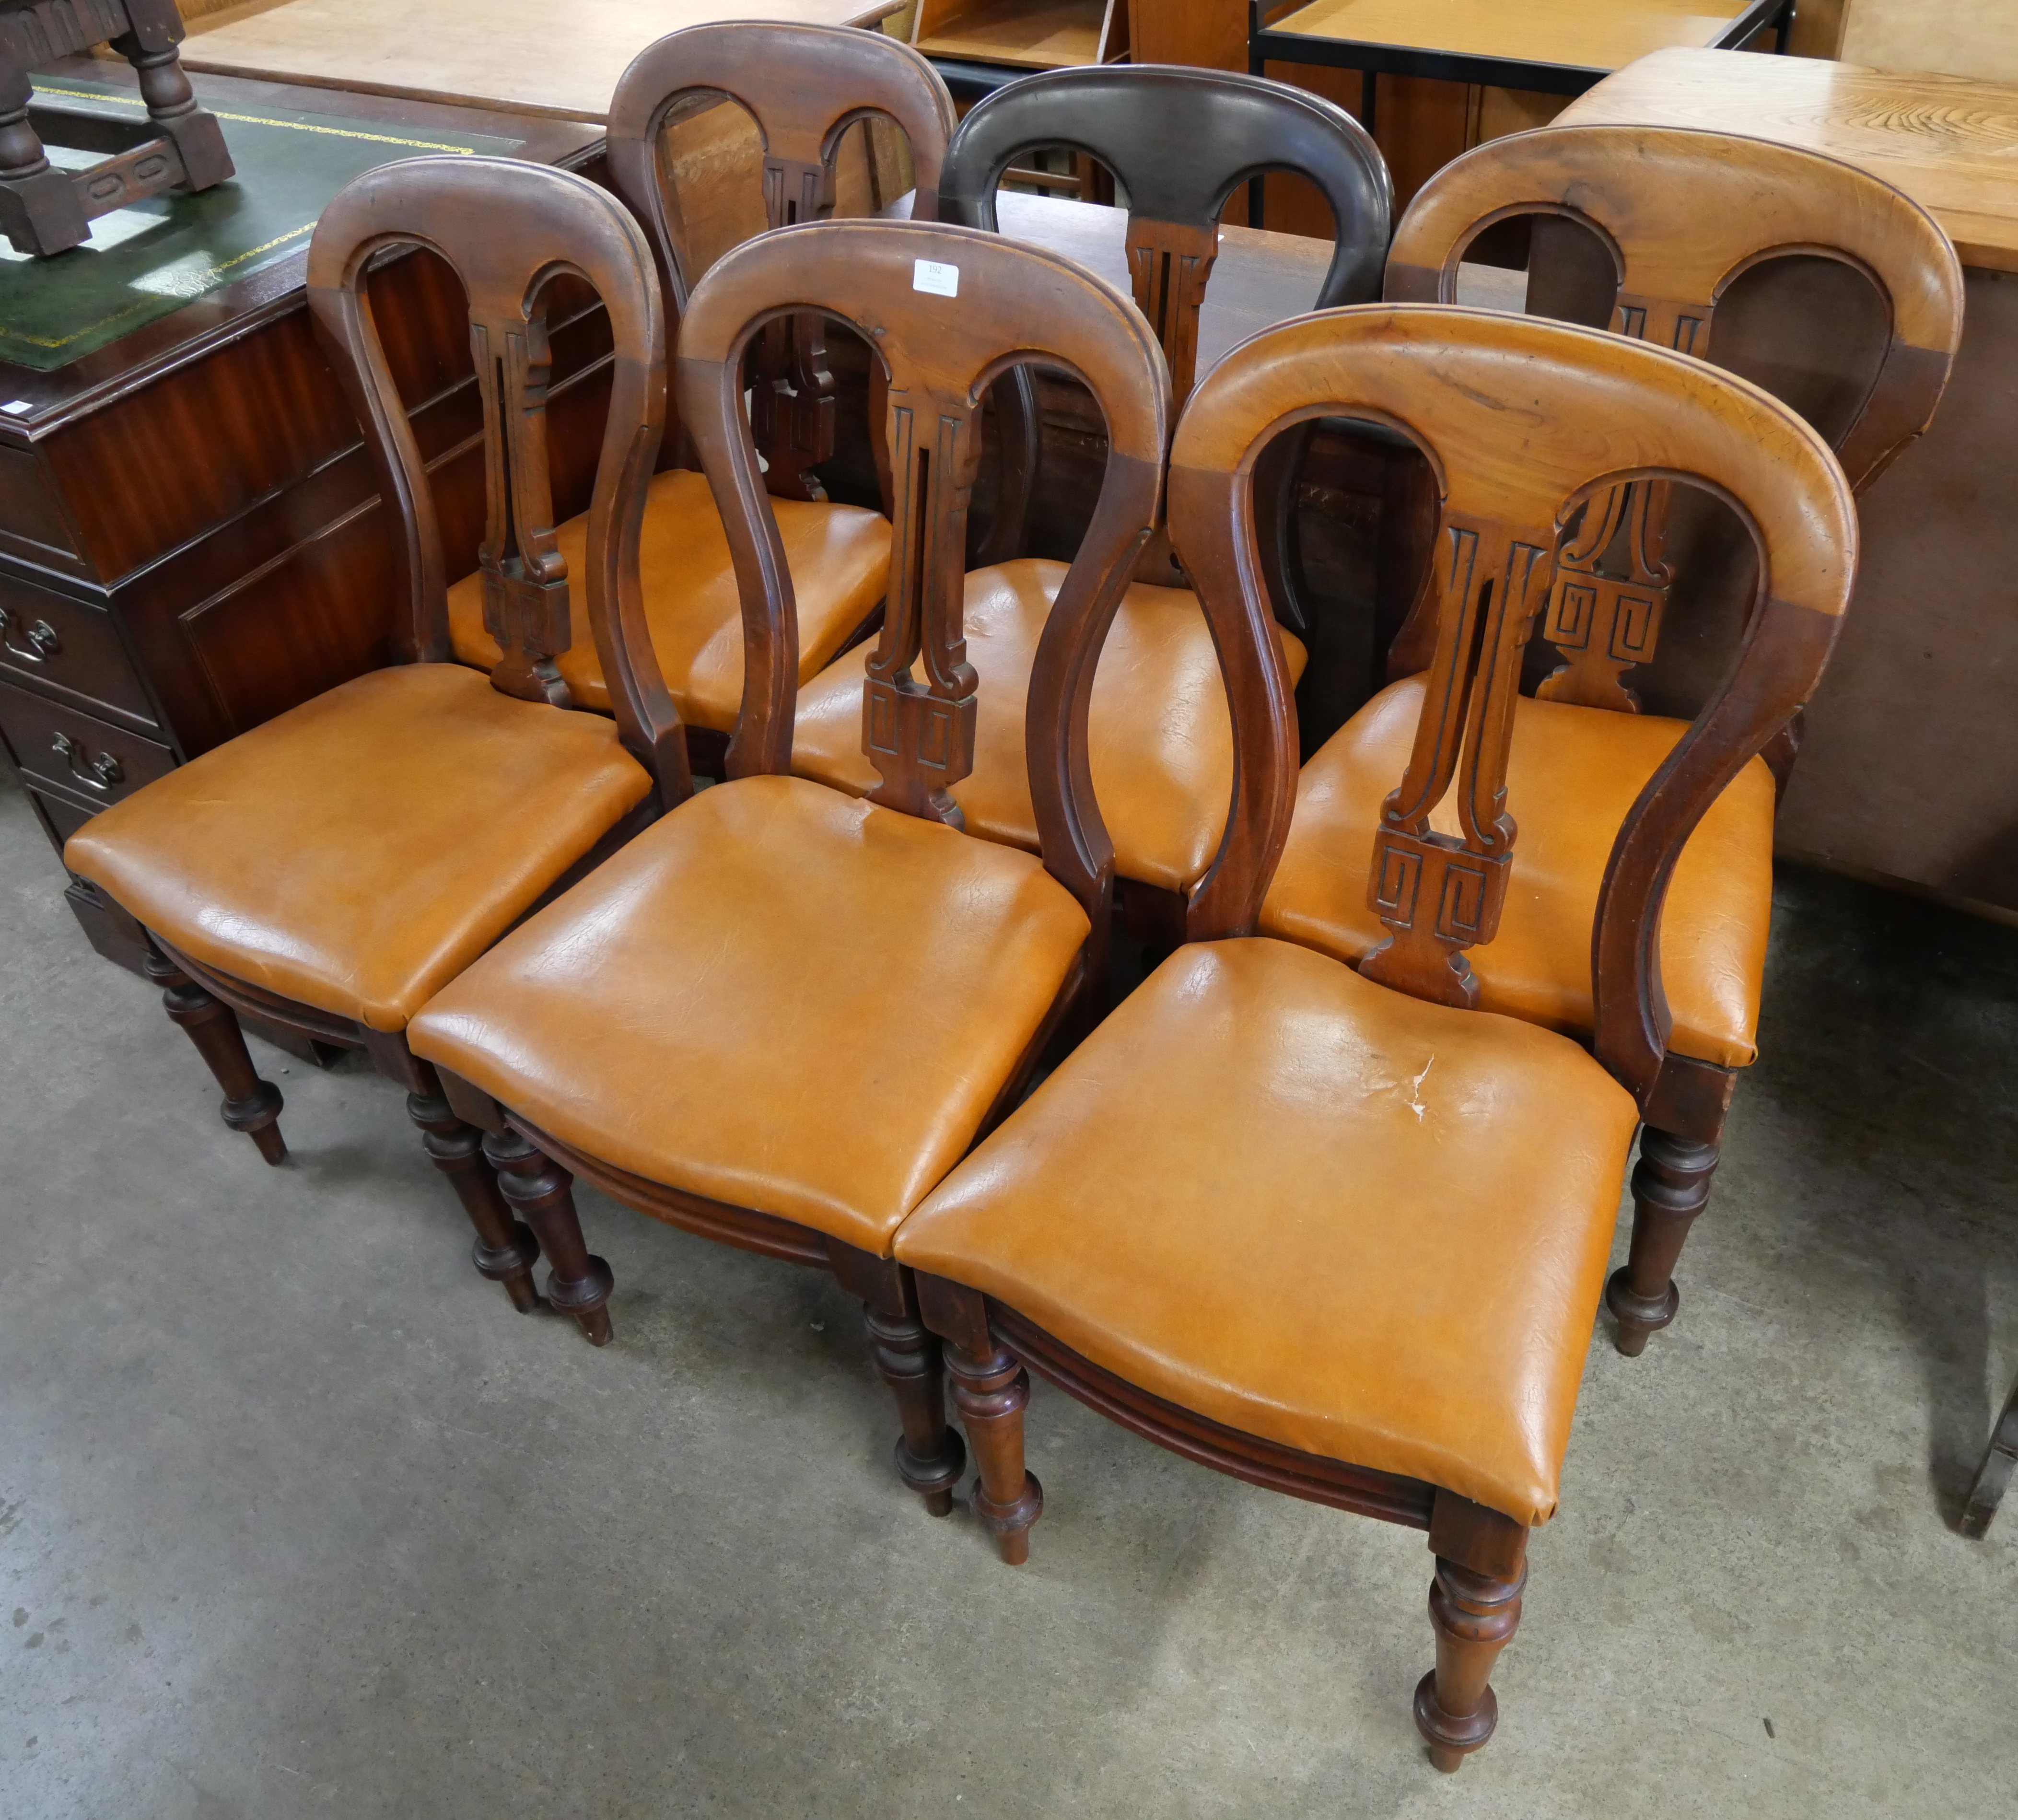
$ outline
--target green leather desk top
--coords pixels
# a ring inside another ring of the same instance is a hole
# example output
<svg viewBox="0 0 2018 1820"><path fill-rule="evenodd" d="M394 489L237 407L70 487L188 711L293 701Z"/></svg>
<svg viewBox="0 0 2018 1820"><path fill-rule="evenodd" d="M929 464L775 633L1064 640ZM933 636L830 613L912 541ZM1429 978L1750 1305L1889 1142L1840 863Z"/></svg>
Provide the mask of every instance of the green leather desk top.
<svg viewBox="0 0 2018 1820"><path fill-rule="evenodd" d="M45 259L18 254L0 241L0 359L38 371L53 371L219 288L302 251L324 204L351 179L372 168L403 158L436 154L511 154L523 141L481 135L378 125L370 121L270 108L235 110L216 108L237 171L233 179L197 195L172 190L99 218L87 244ZM38 100L144 125L145 114L132 89L67 77L36 80ZM104 156L49 147L56 164L82 167Z"/></svg>

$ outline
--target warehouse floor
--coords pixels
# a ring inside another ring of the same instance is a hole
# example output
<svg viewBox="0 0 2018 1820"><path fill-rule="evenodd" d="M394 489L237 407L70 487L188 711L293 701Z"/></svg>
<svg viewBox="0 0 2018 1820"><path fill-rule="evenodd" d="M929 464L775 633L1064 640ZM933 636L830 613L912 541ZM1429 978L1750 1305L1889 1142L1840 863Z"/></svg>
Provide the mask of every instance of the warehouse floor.
<svg viewBox="0 0 2018 1820"><path fill-rule="evenodd" d="M0 793L0 1809L10 1820L663 1815L1948 1816L2006 1811L2017 1797L2018 1500L1980 1543L1950 1526L2018 1353L2018 932L1802 870L1781 877L1761 1061L1741 1090L1715 1197L1683 1259L1682 1318L1636 1362L1593 1345L1559 1517L1536 1536L1523 1627L1499 1667L1499 1735L1453 1779L1430 1769L1409 1719L1410 1692L1431 1658L1422 1536L1258 1491L1177 1460L1039 1385L1029 1429L1048 1503L1027 1569L1004 1569L965 1511L931 1521L888 1469L894 1422L851 1305L829 1280L698 1241L584 1193L584 1225L616 1270L615 1344L599 1353L557 1318L520 1318L468 1268L463 1216L418 1149L396 1089L352 1062L326 1075L260 1049L286 1095L292 1162L276 1171L217 1122L215 1088L148 986L92 955L61 900L61 875L18 794Z"/></svg>

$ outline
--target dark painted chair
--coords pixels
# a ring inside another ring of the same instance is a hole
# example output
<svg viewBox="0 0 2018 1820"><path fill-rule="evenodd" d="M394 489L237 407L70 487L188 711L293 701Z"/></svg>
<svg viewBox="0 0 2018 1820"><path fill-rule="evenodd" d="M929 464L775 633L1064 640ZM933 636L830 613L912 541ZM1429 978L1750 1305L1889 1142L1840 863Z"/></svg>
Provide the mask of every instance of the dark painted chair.
<svg viewBox="0 0 2018 1820"><path fill-rule="evenodd" d="M1378 289L1387 239L1392 190L1378 149L1348 114L1320 97L1247 75L1150 66L1061 70L1011 83L973 108L953 138L940 179L941 211L973 226L995 228L995 188L1013 161L1035 147L1064 145L1108 165L1128 197L1128 253L1135 300L1162 345L1180 399L1193 380L1200 306L1217 248L1217 217L1229 197L1263 171L1295 170L1315 182L1333 207L1339 232L1320 302L1358 301ZM1206 621L1160 532L1138 563L1105 652L1090 707L1090 761L1130 904L1163 941L1181 939L1187 900L1210 865L1233 762L1229 722ZM995 515L965 584L968 657L984 680L974 769L952 792L971 832L1033 851L1038 843L1022 744L1028 680L1064 566L1021 556L1025 518L1040 454L1036 394L1026 369L1017 368L993 389L1004 451ZM849 654L801 691L794 766L802 774L859 794L875 786L858 729L864 660ZM1300 430L1270 452L1264 556L1292 677L1305 663L1289 545L1290 481L1300 450Z"/></svg>

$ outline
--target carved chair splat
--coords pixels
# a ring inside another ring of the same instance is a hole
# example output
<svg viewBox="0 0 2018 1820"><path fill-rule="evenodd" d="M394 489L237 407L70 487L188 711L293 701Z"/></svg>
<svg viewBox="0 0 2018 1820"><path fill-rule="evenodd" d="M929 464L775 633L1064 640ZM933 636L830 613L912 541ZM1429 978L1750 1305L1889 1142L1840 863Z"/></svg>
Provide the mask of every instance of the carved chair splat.
<svg viewBox="0 0 2018 1820"><path fill-rule="evenodd" d="M1490 1670L1518 1623L1531 1528L1550 1517L1635 1125L1656 1102L1666 1033L1657 944L1661 899L1692 827L1811 690L1834 641L1854 576L1857 521L1841 470L1816 433L1761 391L1693 362L1593 331L1438 306L1325 312L1264 331L1230 353L1198 387L1177 429L1169 480L1170 517L1225 660L1242 761L1217 860L1188 943L1105 1021L899 1228L925 1325L939 1336L980 1474L969 1506L1009 1563L1023 1561L1045 1495L1024 1462L1028 1369L1161 1446L1250 1482L1429 1532L1435 1664L1416 1689L1414 1713L1436 1768L1455 1771L1497 1723ZM1619 827L1591 931L1600 1008L1593 1051L1525 1022L1467 1009L1462 963L1493 938L1485 898L1452 883L1473 860L1521 865L1506 786L1508 717L1561 530L1585 501L1622 484L1690 477L1720 488L1757 538L1763 585L1749 640L1729 675ZM1257 467L1283 429L1322 417L1358 418L1406 436L1424 451L1441 498L1444 613L1427 699L1402 786L1357 831L1416 875L1415 905L1467 914L1416 943L1405 888L1391 893L1394 943L1385 970L1352 966L1256 931L1291 821L1297 748L1293 704L1260 578ZM1460 795L1463 834L1423 833L1437 798Z"/></svg>
<svg viewBox="0 0 2018 1820"><path fill-rule="evenodd" d="M606 1322L609 1275L584 1243L567 1185L580 1174L626 1204L709 1238L830 1271L865 1305L877 1363L899 1409L899 1474L935 1514L948 1511L965 1453L946 1421L941 1355L890 1238L917 1199L1013 1105L1047 1045L1098 990L1112 907L1114 866L1085 758L1090 679L1130 569L1157 516L1168 401L1160 354L1127 299L1068 260L978 231L933 224L826 222L765 234L725 255L695 286L681 331L678 403L723 513L744 616L744 696L723 783L703 793L500 944L415 1020L414 1041L504 1173L505 1194L535 1222L555 1266L555 1302ZM746 355L770 324L815 310L859 331L883 366L895 494L888 608L857 704L857 735L880 780L865 801L790 774L798 664L793 569L743 404ZM961 555L983 389L1019 360L1041 360L1080 376L1107 413L1111 450L1092 522L1047 624L1029 689L1029 786L1041 834L1036 856L967 836L949 793L970 763L979 679L964 656ZM958 272L951 295L913 288L920 260Z"/></svg>
<svg viewBox="0 0 2018 1820"><path fill-rule="evenodd" d="M1538 315L1567 315L1716 362L1742 352L1720 331L1719 313L1741 280L1789 255L1828 260L1867 279L1885 321L1875 360L1861 366L1832 321L1812 321L1810 368L1835 375L1830 431L1853 487L1861 490L1925 428L1940 398L1960 336L1962 279L1952 247L1923 209L1869 173L1815 153L1712 133L1651 127L1547 127L1486 143L1449 165L1420 191L1397 229L1385 280L1390 302L1456 302L1461 265L1486 231L1517 217L1535 220L1528 308ZM1580 939L1572 935L1598 895L1608 841L1586 829L1572 779L1596 770L1612 775L1617 813L1658 766L1683 722L1649 715L1637 730L1552 713L1536 705L1640 714L1633 674L1650 677L1676 588L1700 571L1687 602L1699 642L1727 622L1742 637L1741 602L1709 617L1720 575L1747 582L1741 548L1727 569L1715 542L1726 525L1670 547L1680 495L1658 476L1626 483L1590 501L1557 551L1542 631L1560 660L1515 711L1514 762L1531 780L1526 813L1547 848L1532 851L1517 926L1487 965L1483 1004L1557 1028L1589 1032L1595 1014ZM1633 1250L1607 1290L1618 1349L1636 1355L1680 1306L1673 1272L1690 1227L1707 1200L1738 1073L1753 1056L1769 900L1772 805L1763 772L1739 780L1709 824L1669 904L1675 1041L1636 1173ZM1355 867L1340 867L1325 817L1349 826L1372 791L1438 647L1448 606L1426 567L1426 581L1389 654L1390 684L1309 760L1303 783L1304 806L1264 921L1269 931L1357 960L1374 921ZM1802 725L1796 716L1764 755L1774 785L1784 789ZM1396 888L1412 876L1383 848Z"/></svg>
<svg viewBox="0 0 2018 1820"><path fill-rule="evenodd" d="M531 1274L540 1253L480 1153L480 1132L454 1114L436 1072L407 1046L407 1022L433 991L543 899L563 888L692 790L682 730L644 631L638 573L639 526L664 418L666 331L650 249L640 228L608 194L575 175L514 160L418 158L364 174L329 203L310 245L307 288L316 331L365 429L404 554L408 595L392 631L395 661L229 742L115 805L72 838L66 862L130 912L149 933L149 972L223 1089L225 1124L249 1133L269 1163L284 1159L279 1091L257 1075L237 1019L247 1011L326 1044L365 1050L379 1071L403 1084L427 1153L454 1187L476 1231L475 1264L524 1312L539 1305ZM373 317L367 271L381 255L425 247L454 269L468 295L489 480L482 576L501 653L487 679L451 657L443 545L425 465L394 383ZM580 562L572 568L556 548L546 461L547 296L561 274L586 280L603 299L614 340L610 401ZM584 617L610 684L612 718L573 711L555 669Z"/></svg>

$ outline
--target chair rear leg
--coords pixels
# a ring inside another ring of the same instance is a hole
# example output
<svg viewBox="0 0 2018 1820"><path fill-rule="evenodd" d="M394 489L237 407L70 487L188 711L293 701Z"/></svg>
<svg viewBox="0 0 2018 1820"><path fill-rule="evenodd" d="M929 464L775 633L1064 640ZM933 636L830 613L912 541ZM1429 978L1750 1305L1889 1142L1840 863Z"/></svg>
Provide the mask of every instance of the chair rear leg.
<svg viewBox="0 0 2018 1820"><path fill-rule="evenodd" d="M457 1116L429 1068L418 1063L432 1091L408 1093L406 1109L422 1134L422 1145L431 1160L453 1185L476 1232L472 1258L479 1275L502 1286L515 1308L522 1313L533 1312L542 1305L532 1275L540 1250L530 1228L514 1218L501 1193L496 1175L483 1153L483 1132Z"/></svg>
<svg viewBox="0 0 2018 1820"><path fill-rule="evenodd" d="M966 1449L946 1420L942 1341L911 1314L886 1311L865 1301L865 1311L877 1369L897 1402L902 1430L895 1447L895 1467L906 1486L920 1496L929 1514L943 1517L951 1511L953 1491L964 1469Z"/></svg>
<svg viewBox="0 0 2018 1820"><path fill-rule="evenodd" d="M1023 1423L1029 1394L1029 1376L1014 1356L998 1344L991 1356L977 1357L949 1343L946 1348L946 1364L953 1381L956 1403L978 1465L979 1477L969 1500L973 1514L996 1535L1002 1560L1012 1565L1028 1561L1029 1529L1043 1511L1043 1493L1038 1481L1025 1470Z"/></svg>
<svg viewBox="0 0 2018 1820"><path fill-rule="evenodd" d="M507 1202L532 1228L551 1265L547 1299L555 1309L573 1317L593 1345L606 1345L613 1336L606 1304L614 1283L607 1262L588 1252L572 1198L572 1175L513 1130L485 1135L481 1144Z"/></svg>
<svg viewBox="0 0 2018 1820"><path fill-rule="evenodd" d="M1631 1178L1636 1214L1628 1261L1608 1282L1605 1301L1617 1322L1614 1343L1622 1355L1637 1357L1644 1351L1651 1333L1673 1322L1679 1307L1679 1291L1672 1279L1675 1266L1693 1223L1706 1203L1720 1156L1720 1144L1647 1127L1642 1131L1639 1160Z"/></svg>
<svg viewBox="0 0 2018 1820"><path fill-rule="evenodd" d="M1438 1556L1428 1606L1437 1640L1436 1667L1423 1677L1415 1693L1414 1714L1434 1766L1447 1774L1459 1770L1466 1756L1485 1746L1496 1725L1496 1699L1488 1682L1492 1666L1518 1625L1526 1569L1510 1580L1496 1579Z"/></svg>
<svg viewBox="0 0 2018 1820"><path fill-rule="evenodd" d="M278 1087L258 1076L234 1011L150 945L143 961L148 978L163 987L162 1001L170 1019L187 1033L224 1093L220 1116L227 1128L249 1135L267 1163L276 1166L285 1160L288 1149L277 1123L284 1103Z"/></svg>
<svg viewBox="0 0 2018 1820"><path fill-rule="evenodd" d="M2018 1461L2018 1384L2014 1384L1994 1431L1991 1442L1969 1493L1958 1525L1961 1535L1973 1539L1984 1536L1998 1509Z"/></svg>

